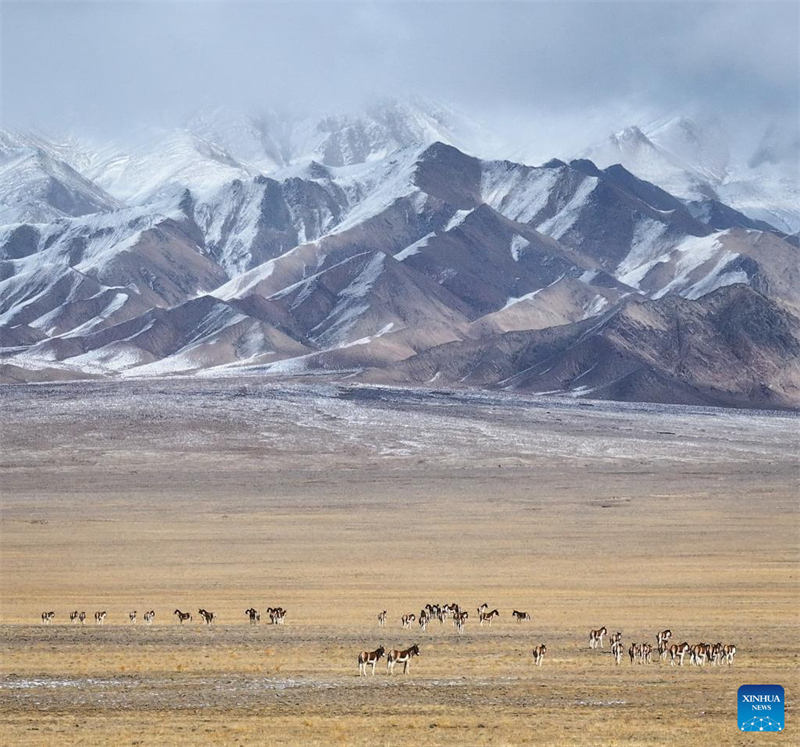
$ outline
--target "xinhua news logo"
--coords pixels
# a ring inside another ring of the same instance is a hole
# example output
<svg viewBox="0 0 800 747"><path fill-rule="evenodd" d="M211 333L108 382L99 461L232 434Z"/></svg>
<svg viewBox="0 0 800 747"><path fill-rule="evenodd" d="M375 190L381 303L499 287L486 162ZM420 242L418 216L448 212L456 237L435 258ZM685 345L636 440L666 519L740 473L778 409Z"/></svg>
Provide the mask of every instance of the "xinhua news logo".
<svg viewBox="0 0 800 747"><path fill-rule="evenodd" d="M741 731L752 732L774 732L783 731L785 718L784 703L784 687L777 685L742 685L738 691L738 726Z"/></svg>

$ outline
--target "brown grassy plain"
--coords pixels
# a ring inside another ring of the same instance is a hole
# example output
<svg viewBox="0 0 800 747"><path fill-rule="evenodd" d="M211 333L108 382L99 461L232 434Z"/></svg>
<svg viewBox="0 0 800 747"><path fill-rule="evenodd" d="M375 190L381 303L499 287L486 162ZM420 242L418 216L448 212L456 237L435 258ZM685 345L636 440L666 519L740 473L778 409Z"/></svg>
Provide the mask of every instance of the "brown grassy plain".
<svg viewBox="0 0 800 747"><path fill-rule="evenodd" d="M2 532L0 550L0 740L5 745L750 745L765 739L736 729L736 691L742 683L782 683L787 693L787 730L769 740L796 745L800 635L798 571L797 419L791 416L606 406L488 396L273 384L178 381L2 388ZM670 626L677 640L734 642L739 650L734 667L615 666L608 652L588 650L588 629L602 625L623 632L625 642L653 640L657 629ZM405 632L398 619L429 601L457 601L472 612L484 601L502 612L491 628L470 620L462 636L448 623ZM405 646L418 641L423 652L407 676L357 678L356 654L363 648ZM289 609L286 626L248 626L243 610L277 604ZM203 607L218 613L216 626L177 625L171 611ZM74 609L109 611L106 626L71 626L67 614ZM533 668L529 651L543 641L549 648L543 667ZM533 621L519 625L510 619L512 608L530 611ZM56 610L55 625L37 625L42 610ZM141 614L155 608L156 625L141 625ZM389 611L387 628L378 629L376 615ZM138 610L139 625L127 625L127 612Z"/></svg>

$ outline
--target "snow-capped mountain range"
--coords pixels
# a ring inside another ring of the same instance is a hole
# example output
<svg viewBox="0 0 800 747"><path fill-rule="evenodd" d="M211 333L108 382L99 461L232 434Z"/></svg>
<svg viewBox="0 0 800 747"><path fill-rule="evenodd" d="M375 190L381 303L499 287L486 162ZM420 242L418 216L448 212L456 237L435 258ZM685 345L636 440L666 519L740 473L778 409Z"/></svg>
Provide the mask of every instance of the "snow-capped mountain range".
<svg viewBox="0 0 800 747"><path fill-rule="evenodd" d="M486 157L501 147L484 129L450 109L428 101L392 101L372 105L359 113L321 116L210 110L196 114L182 129L146 133L134 146L15 132L0 135L0 375L6 380L30 381L91 376L206 375L329 375L393 382L449 382L613 398L743 405L795 406L800 404L798 251L790 190L798 188L785 164L784 144L766 137L747 171L738 171L719 134L684 118L664 122L648 132L629 127L570 161L554 159L539 167ZM789 181L770 181L780 171Z"/></svg>
<svg viewBox="0 0 800 747"><path fill-rule="evenodd" d="M800 142L780 137L777 128L771 127L766 130L760 142L754 144L746 159L733 156L720 124L714 121L701 125L689 118L680 116L653 125L644 132L639 126L630 126L587 148L580 156L593 160L600 168L619 163L638 176L659 186L685 201L701 206L709 200L716 200L740 211L752 219L766 221L781 231L791 234L800 230Z"/></svg>

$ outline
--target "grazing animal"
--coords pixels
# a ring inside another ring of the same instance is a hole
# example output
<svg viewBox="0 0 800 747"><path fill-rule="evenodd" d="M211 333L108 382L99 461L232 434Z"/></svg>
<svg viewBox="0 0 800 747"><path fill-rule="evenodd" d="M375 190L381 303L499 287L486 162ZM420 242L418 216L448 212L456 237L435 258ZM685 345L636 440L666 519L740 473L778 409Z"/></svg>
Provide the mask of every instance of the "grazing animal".
<svg viewBox="0 0 800 747"><path fill-rule="evenodd" d="M211 625L215 620L215 614L206 610L202 608L197 611L203 619L204 623L207 625Z"/></svg>
<svg viewBox="0 0 800 747"><path fill-rule="evenodd" d="M250 608L244 611L247 616L248 614L250 625L256 625L260 620L260 613L254 608Z"/></svg>
<svg viewBox="0 0 800 747"><path fill-rule="evenodd" d="M639 654L639 644L633 643L630 646L628 651L630 659L630 664L634 664Z"/></svg>
<svg viewBox="0 0 800 747"><path fill-rule="evenodd" d="M479 615L485 612L489 609L489 605L487 603L483 603L478 609L478 611Z"/></svg>
<svg viewBox="0 0 800 747"><path fill-rule="evenodd" d="M610 640L612 647L614 643L623 641L622 640L622 633L618 631L618 632L615 633L611 635Z"/></svg>
<svg viewBox="0 0 800 747"><path fill-rule="evenodd" d="M380 627L384 627L386 622L387 612L386 610L385 610L378 614L378 623Z"/></svg>
<svg viewBox="0 0 800 747"><path fill-rule="evenodd" d="M705 643L699 643L691 647L691 651L690 662L695 665L704 666L705 662L709 655L711 647Z"/></svg>
<svg viewBox="0 0 800 747"><path fill-rule="evenodd" d="M107 616L107 611L98 611L94 613L95 622L99 625L103 625L105 620Z"/></svg>
<svg viewBox="0 0 800 747"><path fill-rule="evenodd" d="M589 644L591 649L595 649L599 646L601 649L604 645L603 642L604 636L607 635L607 630L605 626L603 626L599 629L590 631L589 640Z"/></svg>
<svg viewBox="0 0 800 747"><path fill-rule="evenodd" d="M178 618L180 625L187 621L191 622L193 618L191 613L187 612L186 613L182 612L178 608L173 612Z"/></svg>
<svg viewBox="0 0 800 747"><path fill-rule="evenodd" d="M395 664L399 662L404 664L403 671L404 674L408 672L410 667L410 660L415 656L421 656L418 644L415 644L409 648L404 650L393 650L388 653L387 658L387 670L389 675L393 674Z"/></svg>
<svg viewBox="0 0 800 747"><path fill-rule="evenodd" d="M530 621L531 617L529 613L515 610L512 613L512 615L517 621L519 623L523 621Z"/></svg>
<svg viewBox="0 0 800 747"><path fill-rule="evenodd" d="M617 665L621 664L623 653L623 643L620 639L613 642L611 646L611 651Z"/></svg>
<svg viewBox="0 0 800 747"><path fill-rule="evenodd" d="M466 620L468 619L468 611L464 611L456 614L454 618L454 624L457 629L458 633L463 633Z"/></svg>
<svg viewBox="0 0 800 747"><path fill-rule="evenodd" d="M152 610L145 613L144 613L143 617L145 624L150 625L151 625L153 621L155 616L155 612Z"/></svg>
<svg viewBox="0 0 800 747"><path fill-rule="evenodd" d="M686 654L690 653L691 649L690 645L686 641L681 644L672 644L669 648L669 652L671 659L670 665L675 666L676 659L678 659L680 666L683 666L684 658Z"/></svg>
<svg viewBox="0 0 800 747"><path fill-rule="evenodd" d="M136 624L137 620L137 611L133 611L129 613L129 617L131 624Z"/></svg>
<svg viewBox="0 0 800 747"><path fill-rule="evenodd" d="M668 642L672 636L672 633L670 629L666 629L657 633L657 641L659 656L663 657L665 653L668 649Z"/></svg>
<svg viewBox="0 0 800 747"><path fill-rule="evenodd" d="M79 621L82 625L85 624L86 615L85 611L81 611L78 617Z"/></svg>
<svg viewBox="0 0 800 747"><path fill-rule="evenodd" d="M401 618L402 627L406 629L410 628L412 623L416 620L416 616L412 613L407 615L403 615Z"/></svg>
<svg viewBox="0 0 800 747"><path fill-rule="evenodd" d="M77 610L70 613L70 620L73 624L77 624L79 621L78 619L79 613Z"/></svg>
<svg viewBox="0 0 800 747"><path fill-rule="evenodd" d="M43 612L41 615L42 624L50 624L55 617L55 612L51 611L49 612Z"/></svg>
<svg viewBox="0 0 800 747"><path fill-rule="evenodd" d="M640 655L640 662L643 664L650 664L651 662L652 646L648 643L641 644L639 653Z"/></svg>
<svg viewBox="0 0 800 747"><path fill-rule="evenodd" d="M427 613L423 610L419 617L419 625L422 631L422 632L426 632L427 625L429 620Z"/></svg>
<svg viewBox="0 0 800 747"><path fill-rule="evenodd" d="M270 619L271 624L284 624L284 619L287 613L287 611L281 607L267 607L266 612Z"/></svg>
<svg viewBox="0 0 800 747"><path fill-rule="evenodd" d="M541 665L546 654L547 649L545 644L541 644L534 648L532 652L535 666L541 666Z"/></svg>
<svg viewBox="0 0 800 747"><path fill-rule="evenodd" d="M492 621L494 617L499 617L500 615L499 610L495 609L489 612L482 612L479 608L479 619L481 627L485 621L491 626Z"/></svg>
<svg viewBox="0 0 800 747"><path fill-rule="evenodd" d="M366 676L366 669L369 664L372 668L372 675L375 676L375 669L376 665L380 659L386 653L383 644L373 651L363 651L358 655L359 675L362 676Z"/></svg>
<svg viewBox="0 0 800 747"><path fill-rule="evenodd" d="M737 650L736 646L733 644L727 644L723 646L722 652L723 654L723 659L728 666L733 665L734 660Z"/></svg>

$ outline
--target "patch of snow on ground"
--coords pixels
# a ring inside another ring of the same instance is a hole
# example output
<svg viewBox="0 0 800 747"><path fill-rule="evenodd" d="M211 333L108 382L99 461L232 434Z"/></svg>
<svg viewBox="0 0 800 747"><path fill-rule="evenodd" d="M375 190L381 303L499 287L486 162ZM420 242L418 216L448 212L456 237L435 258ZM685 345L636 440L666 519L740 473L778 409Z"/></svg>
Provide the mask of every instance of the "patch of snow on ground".
<svg viewBox="0 0 800 747"><path fill-rule="evenodd" d="M700 267L711 260L723 248L721 239L728 231L723 231L703 237L687 237L674 248L677 253L677 259L675 263L675 272L673 280L654 294L654 298L660 298L671 292L679 292L683 290L692 273ZM737 256L731 252L723 252L728 255L725 264Z"/></svg>
<svg viewBox="0 0 800 747"><path fill-rule="evenodd" d="M511 238L510 249L512 257L515 261L519 261L521 252L530 245L530 242L522 236L516 234Z"/></svg>
<svg viewBox="0 0 800 747"><path fill-rule="evenodd" d="M481 177L481 194L483 201L508 218L523 223L529 223L545 208L555 185L560 175L560 169L539 169L511 164L504 161L485 162Z"/></svg>
<svg viewBox="0 0 800 747"><path fill-rule="evenodd" d="M457 210L448 222L444 228L444 232L452 230L461 225L466 218L472 211L472 209L466 209L462 210Z"/></svg>
<svg viewBox="0 0 800 747"><path fill-rule="evenodd" d="M409 257L419 253L419 251L427 245L429 240L435 236L435 232L430 232L417 241L411 244L407 247L394 255L394 258L399 261L403 261Z"/></svg>
<svg viewBox="0 0 800 747"><path fill-rule="evenodd" d="M599 181L597 177L586 177L581 183L567 204L554 215L537 226L537 230L555 239L560 239L574 223Z"/></svg>
<svg viewBox="0 0 800 747"><path fill-rule="evenodd" d="M664 238L669 228L667 224L644 216L635 226L630 251L617 267L615 273L621 280L638 288L638 285L633 285L633 281L640 282L645 273L639 274L634 271L645 265L649 268L657 257L663 256L673 246L666 243ZM629 278L632 282L622 279Z"/></svg>

